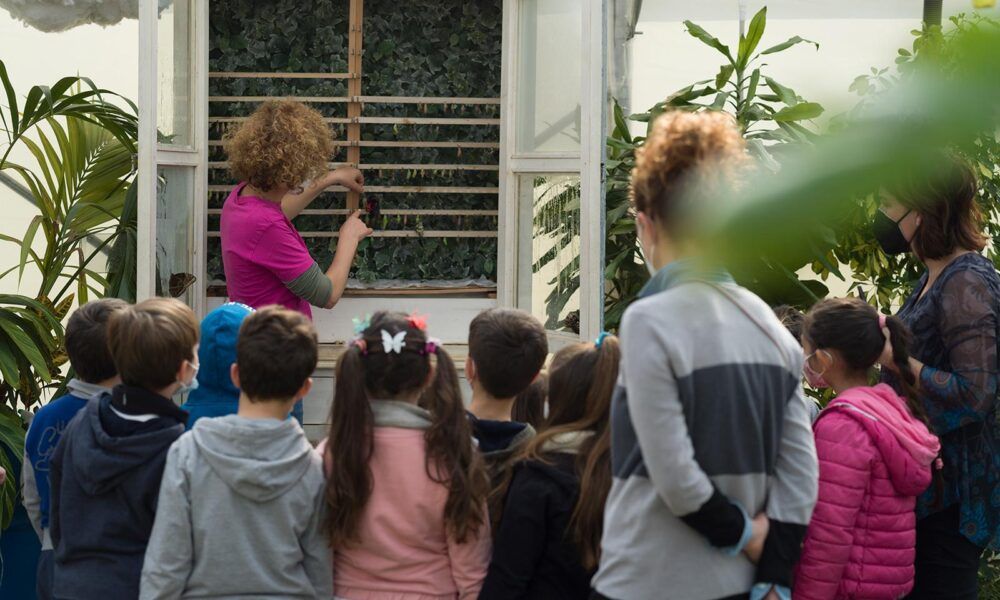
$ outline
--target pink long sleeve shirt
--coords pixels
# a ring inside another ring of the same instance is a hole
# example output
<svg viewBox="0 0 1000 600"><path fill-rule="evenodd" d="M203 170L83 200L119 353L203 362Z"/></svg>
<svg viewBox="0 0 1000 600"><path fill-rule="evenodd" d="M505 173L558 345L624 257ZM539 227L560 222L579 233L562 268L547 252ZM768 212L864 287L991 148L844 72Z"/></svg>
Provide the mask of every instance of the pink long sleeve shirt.
<svg viewBox="0 0 1000 600"><path fill-rule="evenodd" d="M448 494L447 487L429 478L425 466L424 430L375 426L374 431L374 450L370 464L373 480L372 494L363 512L360 530L360 544L334 553L335 598L349 600L432 600L473 599L477 597L486 574L491 552L491 540L488 524L484 524L478 535L459 545L445 532L444 509ZM317 449L321 456L325 455L325 440Z"/></svg>

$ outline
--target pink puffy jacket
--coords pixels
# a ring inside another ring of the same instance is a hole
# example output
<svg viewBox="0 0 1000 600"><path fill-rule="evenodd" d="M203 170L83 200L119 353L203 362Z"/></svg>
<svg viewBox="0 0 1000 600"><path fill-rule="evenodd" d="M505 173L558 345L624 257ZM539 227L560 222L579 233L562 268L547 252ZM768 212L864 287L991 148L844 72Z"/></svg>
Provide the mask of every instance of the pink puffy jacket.
<svg viewBox="0 0 1000 600"><path fill-rule="evenodd" d="M819 498L807 531L800 562L795 575L793 598L798 600L841 599L894 599L906 595L913 586L915 545L915 499L931 482L931 466L939 450L938 440L925 425L910 414L903 399L888 386L881 384L874 387L855 388L843 392L821 413L814 426L820 469Z"/></svg>

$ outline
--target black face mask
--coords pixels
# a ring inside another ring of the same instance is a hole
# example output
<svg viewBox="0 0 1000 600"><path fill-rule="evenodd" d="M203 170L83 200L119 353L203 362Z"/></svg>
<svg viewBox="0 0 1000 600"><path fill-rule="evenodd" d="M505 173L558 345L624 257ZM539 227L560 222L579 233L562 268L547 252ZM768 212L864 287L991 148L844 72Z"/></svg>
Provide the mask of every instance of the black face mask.
<svg viewBox="0 0 1000 600"><path fill-rule="evenodd" d="M875 218L872 224L872 233L885 254L890 255L896 255L906 253L911 250L909 242L903 234L898 224L909 215L910 211L908 211L898 220L893 220L880 210L876 212Z"/></svg>

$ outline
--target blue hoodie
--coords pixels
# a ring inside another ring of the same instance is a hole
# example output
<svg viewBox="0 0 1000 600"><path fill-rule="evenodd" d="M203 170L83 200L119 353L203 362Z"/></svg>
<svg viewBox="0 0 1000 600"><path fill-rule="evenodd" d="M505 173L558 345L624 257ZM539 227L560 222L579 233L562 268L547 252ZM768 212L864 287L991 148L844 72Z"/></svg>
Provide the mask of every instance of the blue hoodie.
<svg viewBox="0 0 1000 600"><path fill-rule="evenodd" d="M202 321L200 329L198 388L190 393L182 408L189 413L187 428L191 429L199 418L224 416L237 413L240 391L233 385L230 374L231 365L236 362L236 346L240 327L244 319L255 310L241 303L229 302L210 312ZM291 413L301 424L302 420L302 403L298 402Z"/></svg>

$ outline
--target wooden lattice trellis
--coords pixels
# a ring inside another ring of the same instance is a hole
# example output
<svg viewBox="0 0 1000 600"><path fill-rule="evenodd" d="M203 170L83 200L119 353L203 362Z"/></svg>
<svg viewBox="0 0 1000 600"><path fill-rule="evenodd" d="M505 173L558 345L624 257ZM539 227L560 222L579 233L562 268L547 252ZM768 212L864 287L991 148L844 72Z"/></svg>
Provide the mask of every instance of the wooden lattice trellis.
<svg viewBox="0 0 1000 600"><path fill-rule="evenodd" d="M209 72L211 79L288 79L345 80L347 85L347 96L313 96L209 95L209 103L257 103L277 99L290 99L312 104L342 104L346 106L346 117L324 117L331 126L343 126L346 135L334 142L335 147L346 148L346 161L329 163L328 167L353 166L366 173L366 193L389 194L450 194L499 196L498 186L380 185L370 173L400 171L426 173L486 171L499 173L498 160L487 164L388 162L363 162L361 150L366 148L439 149L470 150L499 150L499 142L406 139L405 132L395 140L365 139L365 125L388 125L407 128L434 125L499 128L500 118L386 116L373 113L372 106L415 105L471 106L482 105L500 106L500 98L457 97L389 96L363 95L363 0L349 0L348 72ZM388 238L497 238L498 230L462 229L463 219L498 218L498 209L397 208L389 207L381 210L384 216L404 218L454 217L460 225L454 229L400 228L374 231L373 237ZM409 287L399 289L355 290L347 292L358 295L413 294L445 295L452 294L473 294L494 295L494 289L478 287L438 288ZM301 212L301 216L328 216L332 218L345 216L360 206L360 194L333 186L327 192L346 193L344 208L307 208ZM209 125L238 123L246 120L245 116L210 116ZM304 238L337 238L338 231L299 230ZM230 185L208 185L209 196L230 191ZM209 135L209 152L223 145L221 139ZM229 164L224 161L210 161L209 169L225 169ZM220 207L207 210L210 219L221 214ZM219 238L219 230L209 228L208 238Z"/></svg>

